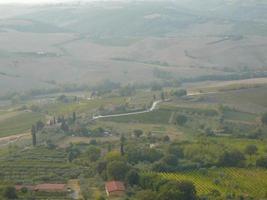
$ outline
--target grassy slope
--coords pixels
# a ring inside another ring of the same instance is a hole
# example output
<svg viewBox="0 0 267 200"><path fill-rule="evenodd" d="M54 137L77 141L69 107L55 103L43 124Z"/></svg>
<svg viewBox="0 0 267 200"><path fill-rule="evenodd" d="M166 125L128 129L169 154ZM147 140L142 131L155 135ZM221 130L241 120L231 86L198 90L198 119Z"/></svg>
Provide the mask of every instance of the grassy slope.
<svg viewBox="0 0 267 200"><path fill-rule="evenodd" d="M24 112L17 115L7 118L3 120L0 120L0 135L1 137L6 136L22 133L30 129L32 124L33 124L39 120L44 120L44 116L43 114L28 112Z"/></svg>

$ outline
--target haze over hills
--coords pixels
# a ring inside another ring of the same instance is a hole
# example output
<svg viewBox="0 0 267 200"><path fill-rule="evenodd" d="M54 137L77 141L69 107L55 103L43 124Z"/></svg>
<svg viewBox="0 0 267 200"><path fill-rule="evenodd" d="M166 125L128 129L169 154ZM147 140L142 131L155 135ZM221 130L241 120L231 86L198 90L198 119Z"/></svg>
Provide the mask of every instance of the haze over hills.
<svg viewBox="0 0 267 200"><path fill-rule="evenodd" d="M4 199L107 200L253 200L267 198L267 33L267 0L118 0L111 1L31 0L0 0L0 199Z"/></svg>
<svg viewBox="0 0 267 200"><path fill-rule="evenodd" d="M0 75L1 95L14 91L20 92L38 88L51 88L60 87L65 84L86 84L93 85L108 80L124 84L131 83L147 83L155 81L164 81L162 77L166 76L170 79L182 81L186 79L203 79L203 76L213 76L218 77L246 73L246 76L265 76L267 68L267 57L265 53L267 49L267 4L263 1L242 1L208 0L202 1L184 0L185 1L151 2L93 2L86 4L63 4L30 6L16 5L6 5L0 6L0 19Z"/></svg>

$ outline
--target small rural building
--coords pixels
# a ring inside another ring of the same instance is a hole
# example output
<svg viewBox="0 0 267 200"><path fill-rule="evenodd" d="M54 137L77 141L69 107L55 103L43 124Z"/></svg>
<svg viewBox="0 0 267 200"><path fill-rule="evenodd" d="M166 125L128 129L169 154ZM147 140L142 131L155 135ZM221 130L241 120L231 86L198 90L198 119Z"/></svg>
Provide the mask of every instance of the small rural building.
<svg viewBox="0 0 267 200"><path fill-rule="evenodd" d="M105 183L105 189L108 197L119 197L124 195L125 193L125 187L123 183L124 182L116 181L110 181Z"/></svg>

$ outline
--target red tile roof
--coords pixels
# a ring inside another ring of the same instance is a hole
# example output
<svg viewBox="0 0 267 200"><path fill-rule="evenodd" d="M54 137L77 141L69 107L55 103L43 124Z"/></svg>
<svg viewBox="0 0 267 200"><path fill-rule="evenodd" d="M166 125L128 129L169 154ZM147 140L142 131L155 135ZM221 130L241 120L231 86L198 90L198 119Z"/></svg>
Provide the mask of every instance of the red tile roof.
<svg viewBox="0 0 267 200"><path fill-rule="evenodd" d="M111 182L106 182L105 185L106 191L109 193L117 191L125 191L125 187L123 183L119 181L109 181Z"/></svg>

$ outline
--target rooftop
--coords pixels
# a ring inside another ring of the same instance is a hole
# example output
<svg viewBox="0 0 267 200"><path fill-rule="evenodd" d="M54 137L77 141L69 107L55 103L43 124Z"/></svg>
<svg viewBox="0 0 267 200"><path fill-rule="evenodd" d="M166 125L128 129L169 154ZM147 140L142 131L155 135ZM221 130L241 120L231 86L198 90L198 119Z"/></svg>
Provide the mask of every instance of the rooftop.
<svg viewBox="0 0 267 200"><path fill-rule="evenodd" d="M125 187L123 183L124 182L116 181L110 181L105 183L105 187L107 191L108 192L110 193L116 191L125 191Z"/></svg>

